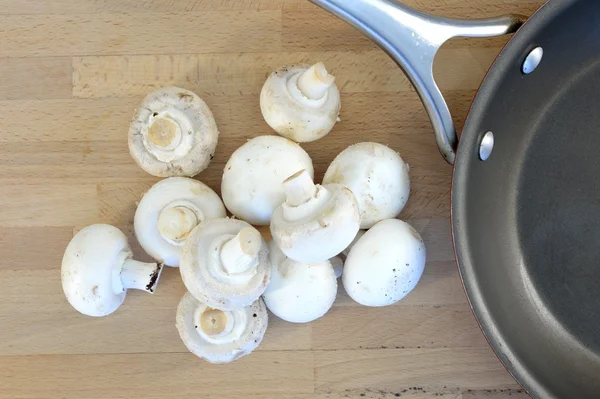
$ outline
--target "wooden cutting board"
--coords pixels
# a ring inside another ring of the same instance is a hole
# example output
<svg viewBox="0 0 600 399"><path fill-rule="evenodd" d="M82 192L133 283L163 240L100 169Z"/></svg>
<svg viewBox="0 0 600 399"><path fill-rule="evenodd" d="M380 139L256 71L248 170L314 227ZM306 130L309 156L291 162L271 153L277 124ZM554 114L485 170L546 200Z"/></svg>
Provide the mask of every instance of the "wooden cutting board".
<svg viewBox="0 0 600 399"><path fill-rule="evenodd" d="M417 96L404 75L384 53L354 29L303 0L0 0L0 299L0 398L226 398L231 399L354 398L391 398L498 399L526 397L489 348L467 304L454 261L449 222L451 169L438 154L430 124ZM410 221L424 236L429 254L425 274L415 291L395 306L380 308L359 307L340 289L336 304L325 317L307 325L292 325L272 317L263 344L251 355L229 365L212 366L187 352L175 329L175 308L184 290L177 268L166 270L154 296L132 291L116 314L98 319L79 315L65 302L60 283L61 256L75 228L98 222L114 224L129 232L139 257L147 260L130 233L136 201L156 180L138 168L128 154L126 134L131 114L147 92L163 85L177 85L197 92L213 109L221 134L216 156L209 168L197 177L219 192L221 170L232 151L253 136L272 133L261 117L257 95L269 71L284 64L322 60L336 77L342 93L342 122L324 139L303 146L313 158L318 180L336 154L351 143L368 140L386 144L399 151L411 167L412 195L400 218ZM483 75L507 39L452 40L439 54L435 72L460 128ZM512 11L530 15L542 0L405 0L407 4L442 15L461 17L485 17Z"/></svg>

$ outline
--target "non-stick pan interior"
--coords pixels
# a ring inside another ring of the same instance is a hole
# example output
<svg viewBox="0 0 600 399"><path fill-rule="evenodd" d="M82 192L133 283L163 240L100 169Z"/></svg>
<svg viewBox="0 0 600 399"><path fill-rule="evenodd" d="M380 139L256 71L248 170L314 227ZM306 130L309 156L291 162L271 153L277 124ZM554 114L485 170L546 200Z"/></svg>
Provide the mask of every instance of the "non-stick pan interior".
<svg viewBox="0 0 600 399"><path fill-rule="evenodd" d="M455 244L462 277L472 305L486 335L504 364L535 398L600 398L600 0L551 0L521 28L496 61L475 100L461 138L455 170L453 193L453 216ZM521 66L528 53L539 45L543 48L543 58L537 69L529 75L522 73ZM479 148L483 134L489 131L494 132L494 148L487 162L479 159Z"/></svg>

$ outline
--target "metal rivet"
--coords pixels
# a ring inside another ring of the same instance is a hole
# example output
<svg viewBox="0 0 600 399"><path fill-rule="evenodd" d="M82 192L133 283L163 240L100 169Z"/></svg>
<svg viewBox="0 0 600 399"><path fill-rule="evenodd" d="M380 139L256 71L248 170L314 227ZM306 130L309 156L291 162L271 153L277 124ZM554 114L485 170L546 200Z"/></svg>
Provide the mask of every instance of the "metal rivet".
<svg viewBox="0 0 600 399"><path fill-rule="evenodd" d="M482 161L486 161L490 156L492 152L494 145L494 135L492 131L488 131L482 137L479 149L479 156Z"/></svg>
<svg viewBox="0 0 600 399"><path fill-rule="evenodd" d="M541 62L543 55L543 47L537 47L531 51L527 56L524 61L522 67L522 72L525 74L529 74L533 72L537 68Z"/></svg>

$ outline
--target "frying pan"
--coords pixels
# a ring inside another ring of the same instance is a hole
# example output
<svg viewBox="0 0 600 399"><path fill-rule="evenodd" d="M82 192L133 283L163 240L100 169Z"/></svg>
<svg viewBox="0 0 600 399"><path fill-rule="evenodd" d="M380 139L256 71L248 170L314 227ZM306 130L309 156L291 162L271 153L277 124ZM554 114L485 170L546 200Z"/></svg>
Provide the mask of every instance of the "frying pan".
<svg viewBox="0 0 600 399"><path fill-rule="evenodd" d="M452 227L457 261L467 296L483 332L500 359L517 381L535 398L600 399L600 0L550 0L522 26L523 17L510 16L474 21L440 18L418 12L392 0L310 0L360 29L395 60L415 86L431 119L441 153L448 162L454 164L452 195ZM494 62L474 100L458 145L450 112L431 74L435 53L445 41L454 36L490 36L513 32L518 30Z"/></svg>

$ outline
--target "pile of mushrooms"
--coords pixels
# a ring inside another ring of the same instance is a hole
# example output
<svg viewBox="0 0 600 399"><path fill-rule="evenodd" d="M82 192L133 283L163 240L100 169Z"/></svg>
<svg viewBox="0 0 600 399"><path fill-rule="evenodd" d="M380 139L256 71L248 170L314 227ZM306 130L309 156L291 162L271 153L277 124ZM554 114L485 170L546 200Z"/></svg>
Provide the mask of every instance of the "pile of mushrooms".
<svg viewBox="0 0 600 399"><path fill-rule="evenodd" d="M418 232L408 223L397 219L409 199L410 189L409 168L397 152L379 143L365 142L351 145L336 156L327 169L321 184L315 183L312 159L298 143L317 140L329 134L339 120L341 100L334 78L322 63L281 67L269 75L260 93L260 107L267 125L280 135L255 136L233 152L225 165L221 183L221 198L213 189L193 177L208 167L216 148L219 133L213 115L205 102L193 92L175 87L162 88L148 94L134 114L129 130L129 150L135 162L149 174L163 178L142 195L134 215L133 229L140 245L156 263L135 262L126 235L116 227L103 224L87 226L75 234L65 251L61 271L63 289L68 302L81 314L104 317L119 309L129 288L154 293L164 266L178 267L186 291L174 313L180 338L189 351L211 363L228 363L251 353L262 341L268 326L268 310L278 318L291 323L307 323L324 316L333 307L338 291L338 277L348 295L360 305L377 307L391 305L405 297L417 286L425 268L426 254L424 243ZM272 239L267 243L256 226L268 226Z"/></svg>

